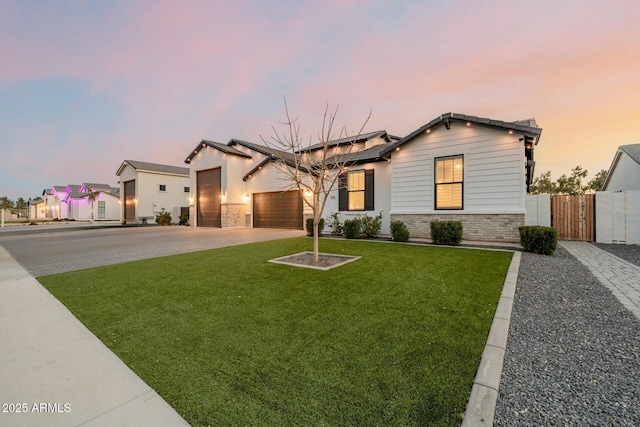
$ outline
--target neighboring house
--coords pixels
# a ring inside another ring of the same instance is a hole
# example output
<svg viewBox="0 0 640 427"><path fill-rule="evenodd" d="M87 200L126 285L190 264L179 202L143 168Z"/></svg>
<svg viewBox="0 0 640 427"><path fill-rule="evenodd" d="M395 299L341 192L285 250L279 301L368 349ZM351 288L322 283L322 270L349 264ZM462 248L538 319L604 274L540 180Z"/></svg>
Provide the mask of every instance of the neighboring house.
<svg viewBox="0 0 640 427"><path fill-rule="evenodd" d="M52 193L56 198L55 202L56 204L55 209L56 215L55 213L54 218L59 219L68 219L68 207L65 201L67 194L67 186L54 186L52 189Z"/></svg>
<svg viewBox="0 0 640 427"><path fill-rule="evenodd" d="M189 173L189 168L130 160L124 160L116 173L120 180L121 220L127 223L155 223L155 217L162 212L168 212L172 215L172 223L178 223L180 215L188 212L190 194Z"/></svg>
<svg viewBox="0 0 640 427"><path fill-rule="evenodd" d="M623 191L640 190L640 144L632 144L619 147L615 155L604 182L601 191Z"/></svg>
<svg viewBox="0 0 640 427"><path fill-rule="evenodd" d="M35 213L36 214L35 219L52 219L56 218L57 214L56 209L57 204L56 197L51 189L44 189L42 193L42 202L38 204L38 208Z"/></svg>
<svg viewBox="0 0 640 427"><path fill-rule="evenodd" d="M506 122L458 114L446 113L401 139L380 131L363 134L355 142L349 155L349 168L325 206L324 219L339 211L341 221L365 214L373 216L383 212L382 234L388 234L390 220L401 220L406 223L413 237L430 237L430 220L462 220L464 231L463 238L468 240L519 241L518 228L523 225L526 211L525 197L533 175L533 152L542 131L533 120ZM282 169L282 159L291 168L295 164L293 155L258 144L233 139L226 144L202 140L184 162L190 165L192 197L192 224L197 226L303 228L303 219L310 216L310 209L306 208L299 191L293 190ZM330 141L331 155L340 156L352 143L353 137ZM323 147L319 144L309 147L296 155L311 155Z"/></svg>
<svg viewBox="0 0 640 427"><path fill-rule="evenodd" d="M92 219L97 220L119 220L119 205L118 188L112 187L106 184L85 183L80 185L75 184L64 186L54 186L52 192L56 196L55 201L55 214L54 219L61 219L87 221ZM92 207L92 205L88 195L87 187L99 193Z"/></svg>
<svg viewBox="0 0 640 427"><path fill-rule="evenodd" d="M38 198L29 200L29 219L46 219L45 215L47 210L45 200L39 197Z"/></svg>

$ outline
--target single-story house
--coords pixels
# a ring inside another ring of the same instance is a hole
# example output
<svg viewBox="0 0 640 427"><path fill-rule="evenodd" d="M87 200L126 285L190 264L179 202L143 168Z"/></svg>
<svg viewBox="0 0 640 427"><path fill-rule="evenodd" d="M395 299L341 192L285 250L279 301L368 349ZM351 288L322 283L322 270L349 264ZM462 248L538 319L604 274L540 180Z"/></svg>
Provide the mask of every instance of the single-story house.
<svg viewBox="0 0 640 427"><path fill-rule="evenodd" d="M66 195L63 201L67 208L67 219L82 220L119 220L119 205L120 201L119 196L119 188L110 186L106 184L88 183L84 183L81 185L68 185ZM89 190L98 193L93 203L89 196Z"/></svg>
<svg viewBox="0 0 640 427"><path fill-rule="evenodd" d="M602 187L601 191L625 191L640 190L640 144L621 145L617 150Z"/></svg>
<svg viewBox="0 0 640 427"><path fill-rule="evenodd" d="M181 215L188 213L189 199L191 193L189 181L190 168L130 160L124 160L116 173L120 180L120 216L122 221L128 223L155 223L156 216L163 212L170 212L173 223L178 223Z"/></svg>
<svg viewBox="0 0 640 427"><path fill-rule="evenodd" d="M341 221L367 213L373 217L382 211L383 224L381 232L388 235L390 222L395 219L405 221L413 237L430 237L429 222L435 219L453 219L462 221L464 230L463 238L468 240L519 241L518 228L524 224L526 195L533 176L533 152L542 131L533 120L507 122L447 112L402 138L393 137L385 131L373 132L330 142L331 156L340 156L348 149L349 168L328 200L323 213L326 218L338 211ZM260 144L234 139L225 144L202 140L184 161L190 165L192 226L303 228L304 218L311 216L303 201L304 195L293 189L282 168L282 161L289 167L294 167L295 156ZM322 149L322 145L315 145L295 154L302 157Z"/></svg>

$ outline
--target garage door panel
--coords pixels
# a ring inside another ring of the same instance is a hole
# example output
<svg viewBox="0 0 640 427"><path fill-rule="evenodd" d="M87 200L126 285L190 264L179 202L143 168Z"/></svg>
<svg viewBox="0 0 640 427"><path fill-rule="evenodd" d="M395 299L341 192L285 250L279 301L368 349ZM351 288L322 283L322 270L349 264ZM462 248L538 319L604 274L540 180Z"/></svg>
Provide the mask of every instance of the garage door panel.
<svg viewBox="0 0 640 427"><path fill-rule="evenodd" d="M136 220L135 193L135 180L131 180L124 183L124 217L125 221L129 222L133 222Z"/></svg>
<svg viewBox="0 0 640 427"><path fill-rule="evenodd" d="M287 191L285 192L253 193L253 219L255 228L278 228L303 229L303 204L299 191Z"/></svg>
<svg viewBox="0 0 640 427"><path fill-rule="evenodd" d="M220 205L221 183L221 168L217 168L197 172L197 225L205 227L221 227L221 209Z"/></svg>

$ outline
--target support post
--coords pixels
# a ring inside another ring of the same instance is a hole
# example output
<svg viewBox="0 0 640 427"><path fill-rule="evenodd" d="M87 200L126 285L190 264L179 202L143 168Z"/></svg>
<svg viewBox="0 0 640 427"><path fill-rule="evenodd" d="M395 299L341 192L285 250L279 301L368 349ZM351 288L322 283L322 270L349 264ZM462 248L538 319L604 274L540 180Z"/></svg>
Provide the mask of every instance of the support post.
<svg viewBox="0 0 640 427"><path fill-rule="evenodd" d="M2 227L2 229L5 225L5 210L4 208L0 210L1 212L1 223L0 227Z"/></svg>

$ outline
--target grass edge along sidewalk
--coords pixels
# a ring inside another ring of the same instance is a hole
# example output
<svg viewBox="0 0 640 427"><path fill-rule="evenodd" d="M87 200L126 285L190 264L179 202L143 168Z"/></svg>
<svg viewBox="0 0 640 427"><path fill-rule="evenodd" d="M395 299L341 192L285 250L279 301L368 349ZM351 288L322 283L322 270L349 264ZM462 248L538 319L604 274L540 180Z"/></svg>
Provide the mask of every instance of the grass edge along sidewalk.
<svg viewBox="0 0 640 427"><path fill-rule="evenodd" d="M461 421L513 253L508 252L410 245L390 245L364 241L322 240L322 252L363 256L360 260L327 272L267 263L269 259L309 249L311 242L305 237L237 246L115 265L39 278L41 283L192 425L281 425L285 424L372 425L457 425Z"/></svg>

